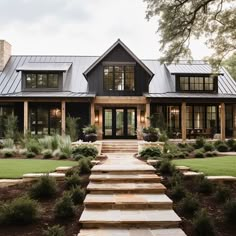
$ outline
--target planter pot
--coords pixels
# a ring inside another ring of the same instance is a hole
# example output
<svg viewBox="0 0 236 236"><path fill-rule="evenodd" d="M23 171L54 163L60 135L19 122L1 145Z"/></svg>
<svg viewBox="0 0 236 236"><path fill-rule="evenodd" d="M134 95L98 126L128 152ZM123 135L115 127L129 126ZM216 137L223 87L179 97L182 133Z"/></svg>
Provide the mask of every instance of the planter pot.
<svg viewBox="0 0 236 236"><path fill-rule="evenodd" d="M143 140L149 142L154 142L158 141L158 137L159 138L157 134L147 133L143 133Z"/></svg>
<svg viewBox="0 0 236 236"><path fill-rule="evenodd" d="M89 133L91 134L85 134L85 141L88 142L95 142L97 139L97 134L93 133Z"/></svg>

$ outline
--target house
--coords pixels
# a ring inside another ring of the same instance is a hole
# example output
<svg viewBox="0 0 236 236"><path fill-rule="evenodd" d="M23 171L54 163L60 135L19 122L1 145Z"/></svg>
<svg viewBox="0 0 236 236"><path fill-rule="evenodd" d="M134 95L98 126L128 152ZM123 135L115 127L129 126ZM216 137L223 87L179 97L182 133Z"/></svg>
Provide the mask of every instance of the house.
<svg viewBox="0 0 236 236"><path fill-rule="evenodd" d="M2 39L0 45L0 118L13 114L18 117L19 130L33 134L53 134L57 132L65 133L66 121L66 116L80 117L83 124L95 124L100 128L99 139L132 138L139 138L139 132L135 132L152 123L157 126L167 129L172 138L180 138L184 139L200 136L209 137L218 133L223 140L227 137L236 137L236 84L228 72L222 67L218 74L212 72L211 66L201 61L194 61L190 64L184 61L177 64L165 65L156 60L141 60L119 39L100 57L88 56L29 56L11 55L11 45Z"/></svg>

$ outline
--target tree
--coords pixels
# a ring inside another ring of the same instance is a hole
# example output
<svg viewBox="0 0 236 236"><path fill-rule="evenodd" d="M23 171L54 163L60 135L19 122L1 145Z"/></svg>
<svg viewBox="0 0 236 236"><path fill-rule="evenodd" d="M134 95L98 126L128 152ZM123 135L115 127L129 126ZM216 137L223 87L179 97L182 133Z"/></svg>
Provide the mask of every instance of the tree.
<svg viewBox="0 0 236 236"><path fill-rule="evenodd" d="M223 61L223 64L227 70L228 70L230 74L234 79L235 81L236 79L236 53L234 54L230 57L227 59Z"/></svg>
<svg viewBox="0 0 236 236"><path fill-rule="evenodd" d="M228 54L236 51L236 1L234 0L144 0L147 4L146 17L148 20L157 15L159 24L158 27L158 31L161 37L160 44L161 42L161 50L164 54L160 61L170 63L184 57L191 59L191 51L189 47L190 40L193 38L199 39L201 37L205 38L205 42L214 52L212 56L211 63L219 65Z"/></svg>

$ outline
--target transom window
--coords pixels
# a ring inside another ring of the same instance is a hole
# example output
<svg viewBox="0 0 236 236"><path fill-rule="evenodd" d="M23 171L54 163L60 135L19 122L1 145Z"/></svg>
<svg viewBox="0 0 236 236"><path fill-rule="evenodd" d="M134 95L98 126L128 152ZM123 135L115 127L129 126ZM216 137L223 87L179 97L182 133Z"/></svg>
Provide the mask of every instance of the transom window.
<svg viewBox="0 0 236 236"><path fill-rule="evenodd" d="M59 75L55 73L27 73L26 76L25 87L28 88L33 88L31 89L40 88L51 88L56 89L54 88L59 88Z"/></svg>
<svg viewBox="0 0 236 236"><path fill-rule="evenodd" d="M214 78L213 77L205 76L180 76L178 79L179 84L178 89L178 90L183 91L215 91L214 80Z"/></svg>
<svg viewBox="0 0 236 236"><path fill-rule="evenodd" d="M113 91L134 91L135 89L135 67L131 65L127 66L120 65L118 66L104 66L104 89L106 90Z"/></svg>

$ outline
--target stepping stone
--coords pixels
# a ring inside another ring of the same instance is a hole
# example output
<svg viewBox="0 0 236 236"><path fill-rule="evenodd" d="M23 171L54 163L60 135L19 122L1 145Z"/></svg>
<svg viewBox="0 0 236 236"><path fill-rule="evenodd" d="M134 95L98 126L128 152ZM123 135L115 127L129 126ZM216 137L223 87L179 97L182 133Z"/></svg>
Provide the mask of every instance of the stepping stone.
<svg viewBox="0 0 236 236"><path fill-rule="evenodd" d="M47 176L48 175L49 177L53 177L59 180L62 179L66 178L65 177L65 174L63 173L58 173L55 172L51 173L47 173L49 174L45 173L31 173L25 174L24 173L23 178L29 178L33 179L35 178L39 178L43 176Z"/></svg>
<svg viewBox="0 0 236 236"><path fill-rule="evenodd" d="M147 209L141 210L108 210L100 209L102 210L92 209L88 209L86 207L82 214L79 222L81 223L83 228L93 228L112 227L116 228L139 227L146 227L165 228L178 227L181 220L178 216L174 211L169 209L167 210L156 210L158 209L151 210Z"/></svg>
<svg viewBox="0 0 236 236"><path fill-rule="evenodd" d="M73 168L74 167L68 166L60 166L62 167L57 167L55 171L58 173L65 173L69 170Z"/></svg>
<svg viewBox="0 0 236 236"><path fill-rule="evenodd" d="M184 166L177 166L175 167L178 171L183 172L190 171L190 167Z"/></svg>
<svg viewBox="0 0 236 236"><path fill-rule="evenodd" d="M211 181L216 182L221 182L219 183L226 182L234 182L236 181L236 177L232 176L207 176L206 178Z"/></svg>
<svg viewBox="0 0 236 236"><path fill-rule="evenodd" d="M185 177L190 177L203 176L203 172L197 172L191 171L187 171L182 173L184 176Z"/></svg>
<svg viewBox="0 0 236 236"><path fill-rule="evenodd" d="M148 164L154 166L161 161L159 160L151 159L146 161L147 163Z"/></svg>
<svg viewBox="0 0 236 236"><path fill-rule="evenodd" d="M79 234L78 236L124 236L186 236L182 229L178 228L166 229L150 229L146 228L138 229L115 229L109 228L111 229L82 229Z"/></svg>
<svg viewBox="0 0 236 236"><path fill-rule="evenodd" d="M93 174L91 175L90 175L89 179L94 182L103 182L110 183L123 182L121 183L128 182L140 182L138 183L146 182L159 183L161 179L162 178L155 174L133 174L127 175L129 174L124 175L110 174Z"/></svg>
<svg viewBox="0 0 236 236"><path fill-rule="evenodd" d="M171 209L172 207L172 200L168 198L165 194L88 194L85 199L84 203L86 207L86 208L109 209L149 209Z"/></svg>
<svg viewBox="0 0 236 236"><path fill-rule="evenodd" d="M109 183L98 183L90 182L88 186L87 185L87 190L91 192L92 193L164 193L166 189L164 185L160 183L119 183L115 184Z"/></svg>

